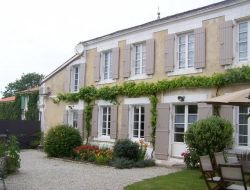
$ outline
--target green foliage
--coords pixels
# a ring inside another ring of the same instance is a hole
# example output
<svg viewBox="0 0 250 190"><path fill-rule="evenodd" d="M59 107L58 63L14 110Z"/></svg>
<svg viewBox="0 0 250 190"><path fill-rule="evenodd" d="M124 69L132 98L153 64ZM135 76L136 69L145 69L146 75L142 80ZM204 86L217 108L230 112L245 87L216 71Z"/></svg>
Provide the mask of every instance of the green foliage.
<svg viewBox="0 0 250 190"><path fill-rule="evenodd" d="M75 129L66 125L59 125L55 127L50 129L47 134L45 138L44 147L44 149L48 156L53 157L68 157L72 156L73 151L72 153L74 147L80 146L82 141L78 130Z"/></svg>
<svg viewBox="0 0 250 190"><path fill-rule="evenodd" d="M38 121L39 117L39 111L37 105L37 104L39 97L39 93L37 92L29 94L28 95L29 99L28 104L28 111L24 114L26 114L26 119L29 120L34 121Z"/></svg>
<svg viewBox="0 0 250 190"><path fill-rule="evenodd" d="M190 151L192 152L187 151L189 152L183 152L182 155L184 159L185 165L186 163L187 168L198 168L199 166L199 155L195 153L197 152L193 151Z"/></svg>
<svg viewBox="0 0 250 190"><path fill-rule="evenodd" d="M28 74L23 74L20 79L18 79L14 82L9 83L5 88L5 91L3 93L3 97L7 97L14 96L16 92L25 90L29 88L31 88L35 86L38 86L40 82L44 77L42 74L32 73L26 73Z"/></svg>
<svg viewBox="0 0 250 190"><path fill-rule="evenodd" d="M216 116L212 116L212 117L194 122L188 129L185 135L185 141L188 147L188 149L190 153L198 156L203 155L211 155L211 157L214 152L219 152L232 145L233 139L232 140L233 131L233 127L231 123L222 118Z"/></svg>
<svg viewBox="0 0 250 190"><path fill-rule="evenodd" d="M8 174L12 173L16 171L20 168L20 162L21 160L19 155L20 153L20 151L17 140L15 136L12 136L8 139L7 144L7 148L6 155L7 157L6 172Z"/></svg>
<svg viewBox="0 0 250 190"><path fill-rule="evenodd" d="M139 168L150 167L155 166L155 161L150 159L145 159L147 160L140 160L134 163L134 167Z"/></svg>
<svg viewBox="0 0 250 190"><path fill-rule="evenodd" d="M30 143L30 148L36 148L40 145L43 145L43 134L44 136L43 132L36 132L38 133L34 134L34 138Z"/></svg>
<svg viewBox="0 0 250 190"><path fill-rule="evenodd" d="M123 139L125 140L120 140L116 141L115 146L114 144L113 157L116 158L123 158L129 160L138 161L140 157L140 152L139 145L137 143L133 142L132 141L128 139Z"/></svg>
<svg viewBox="0 0 250 190"><path fill-rule="evenodd" d="M15 101L11 102L6 102L0 103L0 120L21 120L21 104L20 95L18 94L17 93Z"/></svg>
<svg viewBox="0 0 250 190"><path fill-rule="evenodd" d="M89 139L91 132L91 125L92 115L93 105L88 103L87 104L84 110L85 120L85 126L87 139L86 143L88 144Z"/></svg>
<svg viewBox="0 0 250 190"><path fill-rule="evenodd" d="M152 126L151 142L154 149L155 145L155 134L157 115L156 105L157 103L157 99L156 95L167 91L182 88L208 88L215 87L217 88L233 84L250 82L250 66L244 66L239 68L230 69L223 73L217 73L210 76L183 76L174 78L170 80L166 79L159 81L155 83L143 82L138 83L132 82L126 82L121 85L109 86L105 86L97 89L93 86L84 87L80 89L79 93L75 93L57 94L58 102L62 101L69 102L76 102L79 100L84 100L88 105L88 109L84 114L89 114L86 119L87 131L87 137L89 137L91 128L91 123L90 125L92 110L90 105L94 100L101 99L115 103L117 103L117 98L120 96L135 97L146 96L150 97L151 107L151 128Z"/></svg>
<svg viewBox="0 0 250 190"><path fill-rule="evenodd" d="M125 158L121 157L122 158L115 158L111 163L112 166L119 169L132 168L134 166L134 162L133 160L129 160Z"/></svg>

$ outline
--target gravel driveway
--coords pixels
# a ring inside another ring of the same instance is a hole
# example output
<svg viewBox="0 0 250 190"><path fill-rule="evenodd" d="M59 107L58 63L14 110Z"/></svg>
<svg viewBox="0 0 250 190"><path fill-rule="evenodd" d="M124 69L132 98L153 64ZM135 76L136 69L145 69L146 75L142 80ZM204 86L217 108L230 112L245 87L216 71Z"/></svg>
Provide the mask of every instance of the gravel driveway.
<svg viewBox="0 0 250 190"><path fill-rule="evenodd" d="M71 162L58 159L50 159L42 152L34 150L26 150L21 152L21 167L18 173L10 176L6 179L7 190L122 190L124 186L146 178L150 178L161 175L165 175L172 172L178 170L173 168L155 167L136 169L124 169L122 170L104 166L97 166L92 164ZM2 188L2 184L0 184L0 189Z"/></svg>

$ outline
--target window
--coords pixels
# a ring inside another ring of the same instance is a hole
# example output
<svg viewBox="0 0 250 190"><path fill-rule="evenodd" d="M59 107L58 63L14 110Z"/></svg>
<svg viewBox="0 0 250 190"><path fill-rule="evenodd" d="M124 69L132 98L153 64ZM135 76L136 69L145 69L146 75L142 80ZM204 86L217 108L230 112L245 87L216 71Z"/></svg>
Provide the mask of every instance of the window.
<svg viewBox="0 0 250 190"><path fill-rule="evenodd" d="M111 120L111 107L107 106L105 107L101 107L101 121L102 119L101 123L102 129L101 129L103 137L104 136L110 136L110 132Z"/></svg>
<svg viewBox="0 0 250 190"><path fill-rule="evenodd" d="M249 21L245 21L240 23L239 24L239 31L238 36L239 34L238 38L239 44L238 42L239 46L238 48L239 50L239 61L244 61L249 60L248 56L249 56L248 54L249 50L248 39L249 35L248 33L249 25Z"/></svg>
<svg viewBox="0 0 250 190"><path fill-rule="evenodd" d="M193 33L189 33L187 34L183 34L178 36L177 39L177 59L178 67L176 68L181 69L194 67L194 35Z"/></svg>
<svg viewBox="0 0 250 190"><path fill-rule="evenodd" d="M105 80L112 79L112 52L113 51L109 50L102 53L102 77L101 75L102 80Z"/></svg>
<svg viewBox="0 0 250 190"><path fill-rule="evenodd" d="M79 89L79 66L74 66L73 69L72 84L72 90L73 92L77 92Z"/></svg>
<svg viewBox="0 0 250 190"><path fill-rule="evenodd" d="M176 105L175 108L174 127L174 142L184 142L184 132L187 130L188 126L197 120L197 105Z"/></svg>
<svg viewBox="0 0 250 190"><path fill-rule="evenodd" d="M133 48L134 52L134 67L133 72L134 70L134 75L144 74L145 72L146 56L146 43L138 43L140 44L135 44Z"/></svg>
<svg viewBox="0 0 250 190"><path fill-rule="evenodd" d="M75 110L71 110L73 111L69 111L68 114L68 125L69 125L74 128L78 128L78 123L77 125L78 121L78 112Z"/></svg>
<svg viewBox="0 0 250 190"><path fill-rule="evenodd" d="M145 114L145 108L142 106L133 106L132 109L132 137L135 138L144 138L144 128L145 116L144 118Z"/></svg>
<svg viewBox="0 0 250 190"><path fill-rule="evenodd" d="M248 132L249 134L248 129L248 107L244 106L240 106L239 109L238 122L239 120L238 124L239 122L238 131L238 145L241 146L248 146Z"/></svg>

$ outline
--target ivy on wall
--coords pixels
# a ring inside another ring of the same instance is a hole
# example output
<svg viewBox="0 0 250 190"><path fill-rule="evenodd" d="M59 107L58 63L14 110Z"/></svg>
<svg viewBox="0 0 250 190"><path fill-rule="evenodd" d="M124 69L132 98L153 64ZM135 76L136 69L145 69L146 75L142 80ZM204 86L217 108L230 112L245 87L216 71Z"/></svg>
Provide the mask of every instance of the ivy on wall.
<svg viewBox="0 0 250 190"><path fill-rule="evenodd" d="M0 120L21 120L21 116L22 112L21 107L21 96L29 96L28 109L28 110L26 113L26 119L29 120L37 121L39 116L39 113L37 105L38 97L38 92L34 92L36 93L22 94L16 94L15 97L15 101L11 102L6 102L0 103Z"/></svg>
<svg viewBox="0 0 250 190"><path fill-rule="evenodd" d="M120 96L135 97L146 96L150 97L151 107L151 128L152 126L151 142L154 149L155 143L155 135L156 127L157 113L156 106L158 101L156 95L171 90L182 88L210 88L214 87L218 88L232 84L250 82L250 66L244 66L240 68L229 69L223 73L217 73L210 76L183 76L175 78L171 80L165 79L154 83L146 82L134 83L136 82L126 82L121 85L107 86L99 88L98 89L93 86L82 87L78 93L74 93L58 94L58 102L62 101L69 102L76 102L80 100L87 102L88 110L84 113L87 114L91 114L90 110L91 102L100 99L117 103L117 98ZM91 126L90 122L91 118L89 115L85 119L86 125L89 129L86 130L91 130ZM90 132L87 134L90 135Z"/></svg>

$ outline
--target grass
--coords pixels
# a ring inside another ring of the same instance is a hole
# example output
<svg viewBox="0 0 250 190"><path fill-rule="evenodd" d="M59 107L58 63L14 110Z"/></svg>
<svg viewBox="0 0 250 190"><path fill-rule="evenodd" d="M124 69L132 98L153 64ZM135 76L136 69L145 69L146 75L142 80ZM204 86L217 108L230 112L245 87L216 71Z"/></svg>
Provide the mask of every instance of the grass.
<svg viewBox="0 0 250 190"><path fill-rule="evenodd" d="M205 190L208 188L207 187L204 180L201 176L201 172L198 170L187 170L189 169L170 174L165 176L161 176L141 181L128 186L123 189L125 190Z"/></svg>

